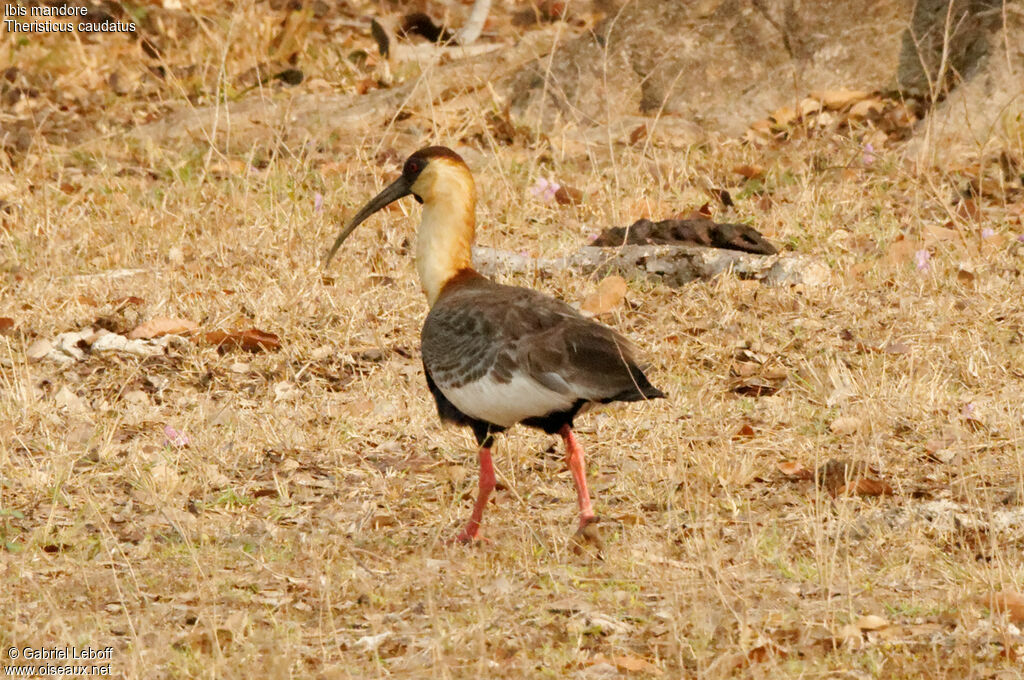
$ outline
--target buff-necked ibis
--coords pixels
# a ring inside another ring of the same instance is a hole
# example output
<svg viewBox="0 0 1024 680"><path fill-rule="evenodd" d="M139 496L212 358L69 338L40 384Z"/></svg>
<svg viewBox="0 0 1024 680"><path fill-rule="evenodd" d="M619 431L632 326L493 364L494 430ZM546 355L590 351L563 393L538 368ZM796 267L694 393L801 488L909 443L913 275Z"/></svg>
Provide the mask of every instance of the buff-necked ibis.
<svg viewBox="0 0 1024 680"><path fill-rule="evenodd" d="M468 542L478 538L483 511L496 484L491 452L494 435L518 423L561 435L578 497L580 531L596 520L587 488L583 450L573 432L573 418L589 404L619 401L638 401L666 396L649 382L638 364L631 343L615 330L580 315L567 304L533 290L498 284L473 270L470 251L474 240L476 191L473 178L462 157L446 147L434 146L419 150L406 160L401 176L365 205L339 234L324 263L328 262L346 238L364 220L393 201L411 194L424 206L416 244L416 268L430 307L421 335L421 351L426 378L441 420L471 427L479 446L479 491L470 520L457 539Z"/></svg>

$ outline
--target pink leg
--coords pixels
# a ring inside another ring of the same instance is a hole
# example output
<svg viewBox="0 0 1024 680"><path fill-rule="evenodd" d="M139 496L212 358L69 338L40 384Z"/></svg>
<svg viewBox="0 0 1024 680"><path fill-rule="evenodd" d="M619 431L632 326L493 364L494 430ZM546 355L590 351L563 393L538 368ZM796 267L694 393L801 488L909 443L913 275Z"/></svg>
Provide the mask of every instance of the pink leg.
<svg viewBox="0 0 1024 680"><path fill-rule="evenodd" d="M559 432L565 443L567 455L567 463L573 477L577 492L580 515L580 530L595 521L596 517L593 511L587 486L584 462L584 453L569 425L565 425Z"/></svg>
<svg viewBox="0 0 1024 680"><path fill-rule="evenodd" d="M484 510L491 494L496 485L496 481L490 448L482 447L478 453L480 468L478 495L469 521L464 529L455 540L466 543L483 538L478 535Z"/></svg>

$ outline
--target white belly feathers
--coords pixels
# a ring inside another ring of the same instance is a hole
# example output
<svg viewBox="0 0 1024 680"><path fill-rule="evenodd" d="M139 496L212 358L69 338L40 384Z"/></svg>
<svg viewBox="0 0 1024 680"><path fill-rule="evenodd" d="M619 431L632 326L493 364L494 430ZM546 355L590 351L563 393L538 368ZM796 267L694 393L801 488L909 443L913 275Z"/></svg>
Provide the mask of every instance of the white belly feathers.
<svg viewBox="0 0 1024 680"><path fill-rule="evenodd" d="M442 387L441 391L450 402L466 415L503 427L508 427L524 419L544 416L551 413L570 409L575 402L574 395L555 392L528 376L517 373L509 382L499 382L490 375L457 388Z"/></svg>

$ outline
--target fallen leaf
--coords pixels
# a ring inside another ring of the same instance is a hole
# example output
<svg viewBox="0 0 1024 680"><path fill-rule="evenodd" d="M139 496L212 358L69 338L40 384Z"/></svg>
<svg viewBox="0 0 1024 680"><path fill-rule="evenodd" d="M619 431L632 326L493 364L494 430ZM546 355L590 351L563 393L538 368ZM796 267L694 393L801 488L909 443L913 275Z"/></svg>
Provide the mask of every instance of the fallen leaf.
<svg viewBox="0 0 1024 680"><path fill-rule="evenodd" d="M744 378L748 378L756 374L760 371L761 365L757 363L749 361L739 361L734 363L730 367L730 373L738 377Z"/></svg>
<svg viewBox="0 0 1024 680"><path fill-rule="evenodd" d="M52 344L49 340L43 339L39 339L32 343L26 350L26 354L29 359L35 361L44 358L53 348Z"/></svg>
<svg viewBox="0 0 1024 680"><path fill-rule="evenodd" d="M901 266L910 262L914 257L917 251L922 250L922 243L914 239L908 239L904 235L900 235L897 239L890 244L886 253L886 258L890 265L895 266Z"/></svg>
<svg viewBox="0 0 1024 680"><path fill-rule="evenodd" d="M732 171L748 179L753 179L762 177L764 174L764 168L759 165L742 164L742 165L733 166Z"/></svg>
<svg viewBox="0 0 1024 680"><path fill-rule="evenodd" d="M9 317L0 317L0 334L5 334L13 328L14 324L14 320Z"/></svg>
<svg viewBox="0 0 1024 680"><path fill-rule="evenodd" d="M602 653L598 653L588 661L588 665L608 664L615 667L619 672L636 673L647 673L657 675L661 675L663 671L654 664L640 657L626 654L607 656Z"/></svg>
<svg viewBox="0 0 1024 680"><path fill-rule="evenodd" d="M933 224L929 224L922 228L922 236L926 245L958 240L960 233L956 230Z"/></svg>
<svg viewBox="0 0 1024 680"><path fill-rule="evenodd" d="M394 515L385 513L376 513L369 521L369 525L372 529L377 530L398 525L398 520Z"/></svg>
<svg viewBox="0 0 1024 680"><path fill-rule="evenodd" d="M648 137L648 129L645 124L641 124L630 133L629 138L629 145L635 145Z"/></svg>
<svg viewBox="0 0 1024 680"><path fill-rule="evenodd" d="M761 663L773 657L784 658L788 656L787 650L772 642L768 642L750 650L746 656L747 660L752 663Z"/></svg>
<svg viewBox="0 0 1024 680"><path fill-rule="evenodd" d="M899 341L893 341L881 348L883 352L890 354L908 354L910 350L909 346Z"/></svg>
<svg viewBox="0 0 1024 680"><path fill-rule="evenodd" d="M251 352L276 350L280 348L280 341L277 335L256 329L229 332L221 331L210 331L203 336L205 341L220 348L238 348Z"/></svg>
<svg viewBox="0 0 1024 680"><path fill-rule="evenodd" d="M149 395L144 390L132 390L125 393L123 398L126 402L144 406L150 403Z"/></svg>
<svg viewBox="0 0 1024 680"><path fill-rule="evenodd" d="M1001 591L993 595L991 599L991 606L994 611L1006 613L1010 621L1019 624L1024 622L1024 594L1014 591Z"/></svg>
<svg viewBox="0 0 1024 680"><path fill-rule="evenodd" d="M755 435L755 431L751 424L747 423L744 423L737 432L734 438L745 437L751 437Z"/></svg>
<svg viewBox="0 0 1024 680"><path fill-rule="evenodd" d="M136 306L144 305L145 303L143 298L136 296L126 296L111 300L110 304L116 308L120 308L131 305Z"/></svg>
<svg viewBox="0 0 1024 680"><path fill-rule="evenodd" d="M598 285L596 290L585 298L581 305L581 310L591 316L597 316L610 312L619 306L624 299L628 288L624 279L616 274L602 280Z"/></svg>
<svg viewBox="0 0 1024 680"><path fill-rule="evenodd" d="M808 97L802 100L799 105L798 109L801 115L804 116L821 111L822 107L822 103L816 99Z"/></svg>
<svg viewBox="0 0 1024 680"><path fill-rule="evenodd" d="M982 218L981 208L975 200L971 199L964 199L957 204L956 209L957 215L968 221L979 222Z"/></svg>
<svg viewBox="0 0 1024 680"><path fill-rule="evenodd" d="M164 317L156 317L139 325L128 334L128 339L150 339L167 335L176 335L192 333L198 329L198 325L190 320Z"/></svg>
<svg viewBox="0 0 1024 680"><path fill-rule="evenodd" d="M893 489L888 483L867 477L873 471L869 465L862 461L854 461L830 459L817 468L815 475L820 485L833 495L853 493L861 495L889 495L893 493Z"/></svg>
<svg viewBox="0 0 1024 680"><path fill-rule="evenodd" d="M54 400L57 406L65 408L70 412L74 413L87 411L88 407L83 400L65 385L55 395Z"/></svg>
<svg viewBox="0 0 1024 680"><path fill-rule="evenodd" d="M554 200L560 205L569 205L582 203L583 193L578 189L564 185L560 185L554 192Z"/></svg>
<svg viewBox="0 0 1024 680"><path fill-rule="evenodd" d="M859 418L848 416L842 416L837 418L830 424L829 429L834 433L840 435L848 435L853 433L860 429L862 422Z"/></svg>
<svg viewBox="0 0 1024 680"><path fill-rule="evenodd" d="M731 391L737 394L744 396L760 397L771 396L777 393L781 386L759 378L752 378L740 381L732 386Z"/></svg>
<svg viewBox="0 0 1024 680"><path fill-rule="evenodd" d="M864 615L859 618L855 624L860 631L876 631L888 627L889 625L888 621L882 617L877 615Z"/></svg>
<svg viewBox="0 0 1024 680"><path fill-rule="evenodd" d="M864 640L863 633L855 624L846 624L840 629L838 637L842 640L843 643L854 647L858 647L862 645Z"/></svg>
<svg viewBox="0 0 1024 680"><path fill-rule="evenodd" d="M813 479L814 473L809 469L805 467L802 463L794 461L786 461L778 464L777 469L785 476L794 480L808 480Z"/></svg>
<svg viewBox="0 0 1024 680"><path fill-rule="evenodd" d="M295 384L289 381L281 381L275 384L274 389L275 396L274 401L275 403L283 401L294 401L301 397L301 391L297 388Z"/></svg>
<svg viewBox="0 0 1024 680"><path fill-rule="evenodd" d="M210 163L208 167L210 174L219 177L241 176L246 174L247 167L245 161L235 158L223 160L216 160Z"/></svg>
<svg viewBox="0 0 1024 680"><path fill-rule="evenodd" d="M130 340L124 336L114 333L106 333L96 338L90 347L92 353L101 353L107 351L121 352L143 356L148 356L163 353L162 341Z"/></svg>
<svg viewBox="0 0 1024 680"><path fill-rule="evenodd" d="M879 480L867 478L861 478L848 483L840 487L836 490L834 496L853 494L865 496L874 496L893 495L895 490L886 482Z"/></svg>
<svg viewBox="0 0 1024 680"><path fill-rule="evenodd" d="M391 636L391 631L386 631L376 635L369 635L358 638L355 642L355 646L362 649L369 654L376 652L377 648L387 639Z"/></svg>
<svg viewBox="0 0 1024 680"><path fill-rule="evenodd" d="M358 94L362 95L379 86L376 80L369 77L365 77L356 82L356 90Z"/></svg>
<svg viewBox="0 0 1024 680"><path fill-rule="evenodd" d="M866 117L872 113L879 113L884 110L884 104L880 99L872 97L857 102L850 108L849 115L852 118L862 118Z"/></svg>
<svg viewBox="0 0 1024 680"><path fill-rule="evenodd" d="M810 95L821 102L826 109L838 110L868 97L869 93L857 90L851 90L843 88L837 90L815 91Z"/></svg>
<svg viewBox="0 0 1024 680"><path fill-rule="evenodd" d="M785 106L778 109L772 113L771 117L777 127L786 127L798 118L798 112L792 107Z"/></svg>

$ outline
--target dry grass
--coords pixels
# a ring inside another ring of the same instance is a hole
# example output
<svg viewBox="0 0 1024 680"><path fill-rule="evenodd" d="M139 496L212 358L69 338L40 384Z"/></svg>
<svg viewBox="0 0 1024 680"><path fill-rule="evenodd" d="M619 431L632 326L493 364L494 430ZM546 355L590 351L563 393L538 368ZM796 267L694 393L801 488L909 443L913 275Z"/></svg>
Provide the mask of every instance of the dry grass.
<svg viewBox="0 0 1024 680"><path fill-rule="evenodd" d="M542 254L568 252L604 226L693 209L707 200L704 186L728 186L740 197L737 163L762 164L767 201L744 195L732 216L753 223L777 243L825 258L835 273L831 284L813 289L770 288L726 276L678 290L632 281L626 304L606 320L635 339L653 365L649 375L671 398L583 417L579 426L607 546L602 559L571 550L576 505L570 478L552 438L518 429L498 444L496 462L503 487L484 519L491 544L471 549L446 545L469 511L477 477L470 435L438 424L418 358L418 330L426 311L410 259L418 208L410 202L361 228L324 278L317 265L343 217L396 173L397 165L372 163L380 137L368 130L364 144L256 147L249 156L223 158L205 148L143 148L122 138L123 125L213 97L267 51L279 13L248 4L232 18L211 10L207 28L167 48L167 61L198 65L192 80L146 81L119 97L103 88L110 71L141 72L143 59L134 47L110 61L111 43L73 44L50 36L9 52L23 71L51 85L27 105L39 129L29 149L11 153L0 235L0 313L16 323L0 340L0 603L0 646L114 645L113 674L125 677L654 677L1019 677L1020 631L989 606L993 592L1024 589L1024 366L1019 193L979 199L980 224L952 204L966 177L951 169L908 167L894 145L865 167L855 137L824 134L763 149L728 141L685 149L620 145L562 153L556 143L495 145L477 115L396 126L410 147L429 141L460 145L479 179L481 244ZM91 356L67 367L25 358L30 343L104 319L120 331L153 316L187 317L208 329L254 326L282 337L281 351L248 355L185 341L159 357ZM868 461L895 490L893 497L832 497L809 482L789 482L776 469L785 460L814 467L832 457ZM369 44L351 30L305 36L303 69L341 91L355 86L359 67L337 46ZM775 396L746 397L730 392L738 349L748 349L790 377ZM932 244L928 270L886 256L894 239L951 221L963 238ZM81 88L79 128L110 135L105 152L81 152L58 106L70 87ZM527 188L543 175L586 190L584 205L564 208L531 199ZM567 275L511 281L579 302L598 282ZM889 626L853 636L848 625L871 613ZM187 433L192 445L178 448L165 440L165 424ZM829 425L839 416L859 419L853 432L834 433ZM75 59L92 65L86 83L72 78ZM82 400L68 408L54 402L65 387ZM979 227L992 228L1002 244L980 244ZM137 295L144 304L117 308L111 301ZM250 42L216 40L229 29ZM943 463L928 453L944 439Z"/></svg>

